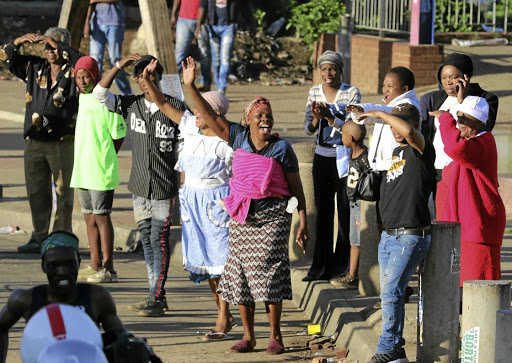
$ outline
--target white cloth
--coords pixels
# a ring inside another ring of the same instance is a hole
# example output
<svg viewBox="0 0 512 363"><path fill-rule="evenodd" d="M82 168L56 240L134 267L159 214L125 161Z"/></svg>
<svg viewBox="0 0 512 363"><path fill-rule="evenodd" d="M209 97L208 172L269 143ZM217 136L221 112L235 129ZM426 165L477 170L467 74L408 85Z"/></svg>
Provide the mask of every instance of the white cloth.
<svg viewBox="0 0 512 363"><path fill-rule="evenodd" d="M444 146L439 129L440 123L437 117L434 120L434 134L433 145L436 153L436 157L434 165L435 169L442 169L446 166L452 162L452 160L444 151ZM455 106L459 104L457 97L448 96L439 109L442 110L448 111Z"/></svg>
<svg viewBox="0 0 512 363"><path fill-rule="evenodd" d="M365 119L363 123L375 123L371 141L370 142L368 157L371 168L378 171L386 171L392 166L392 157L393 151L398 145L394 138L389 125L384 123L384 121L380 119ZM390 113L395 106L405 103L415 106L421 114L421 109L419 100L414 89L409 91L398 96L390 101L388 105L383 105L367 103L360 104L364 111L378 110ZM378 141L381 133L380 142Z"/></svg>

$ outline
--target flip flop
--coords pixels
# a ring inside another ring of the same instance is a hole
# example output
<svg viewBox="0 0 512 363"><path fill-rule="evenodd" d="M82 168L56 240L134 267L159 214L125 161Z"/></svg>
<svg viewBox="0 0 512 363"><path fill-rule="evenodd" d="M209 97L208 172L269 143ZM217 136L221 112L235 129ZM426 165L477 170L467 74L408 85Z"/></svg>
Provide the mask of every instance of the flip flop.
<svg viewBox="0 0 512 363"><path fill-rule="evenodd" d="M245 340L241 340L238 342L229 349L233 352L240 353L245 353L253 351L254 347L249 346L250 342Z"/></svg>
<svg viewBox="0 0 512 363"><path fill-rule="evenodd" d="M211 331L208 333L204 335L203 340L210 341L216 341L231 340L235 338L231 336L228 335L228 334L221 332L217 332Z"/></svg>
<svg viewBox="0 0 512 363"><path fill-rule="evenodd" d="M267 354L271 355L275 355L284 353L285 352L285 348L283 344L280 342L276 340L271 340L273 341L270 341L267 347Z"/></svg>

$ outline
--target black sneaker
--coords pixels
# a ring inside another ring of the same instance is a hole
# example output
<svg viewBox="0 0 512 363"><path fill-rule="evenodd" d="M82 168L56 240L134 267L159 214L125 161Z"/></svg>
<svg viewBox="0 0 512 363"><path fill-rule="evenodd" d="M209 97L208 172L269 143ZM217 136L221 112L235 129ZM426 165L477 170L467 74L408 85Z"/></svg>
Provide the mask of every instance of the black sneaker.
<svg viewBox="0 0 512 363"><path fill-rule="evenodd" d="M339 287L342 289L349 289L354 290L358 289L359 285L359 279L348 275L350 277L341 283Z"/></svg>
<svg viewBox="0 0 512 363"><path fill-rule="evenodd" d="M148 298L149 297L147 297L142 300L133 304L127 306L127 308L128 310L138 312L145 308L147 306ZM166 297L164 296L162 301L163 309L164 311L168 311L168 305L166 299Z"/></svg>
<svg viewBox="0 0 512 363"><path fill-rule="evenodd" d="M146 306L141 310L139 311L138 315L144 317L159 317L164 315L165 313L163 309L163 304L161 300L148 299Z"/></svg>
<svg viewBox="0 0 512 363"><path fill-rule="evenodd" d="M406 356L405 350L402 348L391 353L379 354L375 354L369 362L370 363L408 363L409 361Z"/></svg>

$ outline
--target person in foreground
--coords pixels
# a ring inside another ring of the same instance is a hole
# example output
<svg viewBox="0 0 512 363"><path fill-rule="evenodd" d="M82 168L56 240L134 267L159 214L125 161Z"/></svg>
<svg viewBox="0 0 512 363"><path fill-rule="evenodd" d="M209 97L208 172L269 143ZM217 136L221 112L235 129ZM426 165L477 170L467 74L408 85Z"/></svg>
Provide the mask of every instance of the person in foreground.
<svg viewBox="0 0 512 363"><path fill-rule="evenodd" d="M76 306L85 311L98 326L101 324L105 332L114 332L124 330L121 322L117 315L115 303L107 290L98 285L76 283L80 262L78 238L74 234L63 231L55 231L46 237L41 244L42 261L41 266L48 279L48 284L40 285L30 289L23 289L15 290L9 297L6 305L0 313L0 361L5 363L8 349L8 331L22 316L27 321L41 308L50 304L59 303Z"/></svg>
<svg viewBox="0 0 512 363"><path fill-rule="evenodd" d="M144 69L143 77L152 98L161 111L178 125L183 141L175 169L183 173L185 177L183 188L179 192L182 227L182 249L184 269L190 272L190 279L196 283L207 280L212 291L218 310L217 324L205 336L204 340L222 340L233 339L226 334L232 329L233 317L230 312L228 303L222 300L217 292L219 280L228 256L228 236L229 214L215 202L229 196L229 180L231 176L231 165L233 158L233 150L209 128L199 112L182 111L172 106L161 92L151 80L151 76L155 71L158 61L154 60ZM202 95L217 115L224 116L229 108L229 100L219 91L209 91ZM189 71L183 73L184 77L195 76Z"/></svg>
<svg viewBox="0 0 512 363"><path fill-rule="evenodd" d="M222 201L232 219L229 228L229 254L218 288L223 300L238 305L244 328L244 338L231 347L231 351L243 353L252 351L256 344L254 329L255 301L264 301L267 315L271 327L270 340L267 349L267 354L279 354L285 352L280 327L282 300L292 298L288 251L288 243L293 209L298 205L299 224L296 241L305 254L308 236L305 198L300 177L297 158L290 144L271 133L274 122L270 101L262 97L258 97L247 106L243 114L243 125L227 121L224 117L217 115L201 95L194 84L194 76L183 77L195 106L210 128L234 149L233 176L230 182L230 195ZM185 73L195 74L195 61L189 57L183 67Z"/></svg>
<svg viewBox="0 0 512 363"><path fill-rule="evenodd" d="M429 112L433 116L439 118L441 135L446 154L454 160L444 168L442 178L438 185L438 196L436 200L437 220L453 221L461 223L461 242L460 287L467 280L501 280L500 255L500 248L502 244L506 220L505 208L498 190L497 159L497 150L495 140L491 132L486 130L490 107L484 98L469 95L453 111L455 118L451 113L443 111Z"/></svg>
<svg viewBox="0 0 512 363"><path fill-rule="evenodd" d="M381 236L378 255L380 274L382 315L383 319L382 332L376 352L369 363L408 362L403 346L405 342L403 335L405 308L404 296L407 285L413 273L425 257L430 245L430 215L428 207L428 199L431 192L434 175L434 166L435 152L431 143L423 137L420 131L420 118L418 109L411 104L397 105L389 114L382 111L370 111L361 115L358 120L368 117L382 120L391 126L391 130L396 141L400 145L393 150L393 163L382 180L380 193L381 197L379 205L384 229Z"/></svg>

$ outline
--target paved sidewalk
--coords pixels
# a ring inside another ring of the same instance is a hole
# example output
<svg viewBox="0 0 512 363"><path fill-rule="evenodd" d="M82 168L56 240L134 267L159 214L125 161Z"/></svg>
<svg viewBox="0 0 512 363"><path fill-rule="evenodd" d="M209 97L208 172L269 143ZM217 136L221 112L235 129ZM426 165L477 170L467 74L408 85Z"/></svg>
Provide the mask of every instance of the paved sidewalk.
<svg viewBox="0 0 512 363"><path fill-rule="evenodd" d="M325 335L339 332L338 343L346 345L350 348L349 358L366 362L373 353L378 339L380 323L380 312L372 308L378 297L362 297L355 291L336 290L327 282L304 283L300 280L307 272L309 261L298 261L293 264L292 275L295 302L313 322L321 324ZM17 81L0 81L0 166L1 170L0 183L3 187L3 196L0 200L0 227L13 223L30 233L31 222L24 181L22 125L24 106L24 84ZM227 119L238 121L243 108L255 96L262 95L271 99L276 119L275 131L292 142L313 142L312 138L305 135L303 129L304 107L309 86L264 87L255 85L229 86L227 95L231 101L231 109ZM470 53L475 61L475 82L479 82L483 88L495 92L501 99L495 133L509 136L512 129L512 92L510 88L510 76L512 68L511 47L487 47L461 48L446 46L445 52L457 51ZM137 236L132 210L131 195L127 189L127 184L131 162L130 141L128 137L119 155L122 183L116 191L112 217L116 235L116 246L125 251ZM132 327L142 330L147 337L174 334L184 329L191 330L195 326L175 326L158 322L156 326L139 322ZM416 313L415 304L407 304L406 350L411 361L415 359ZM506 235L502 251L502 262L503 280L512 281L512 235ZM85 226L78 201L76 199L73 218L73 229L80 238L84 252L88 250ZM9 260L2 259L1 265L22 263L28 257L14 253L16 244L23 244L29 237L16 236L16 242L1 247L0 251L9 253ZM180 225L172 228L171 239L178 242L171 263L172 268L181 265ZM512 184L506 174L500 178L501 190L507 206L512 207ZM125 305L130 287L123 283L122 288L112 290L115 298ZM118 251L115 256L128 267L127 262L132 263L133 258ZM363 96L363 102L380 103L381 95ZM138 292L145 290L143 278L133 276L128 282L138 278ZM499 149L500 156L509 156L512 145L504 144L509 149ZM178 347L169 348L162 345L157 350L169 354ZM184 292L190 293L190 302L199 296L190 289L183 287ZM143 274L143 260L133 261L139 272ZM435 88L434 85L417 90L420 95ZM18 279L24 284L33 281L27 275ZM205 352L204 358L196 361L212 361ZM186 281L186 274L181 273L177 278ZM32 271L39 271L39 264L35 264ZM265 361L282 361L283 357ZM169 281L169 285L174 290L173 281ZM9 283L16 284L12 276ZM209 299L203 289L204 299ZM416 294L410 299L415 302ZM302 327L308 322L301 321ZM297 344L305 343L298 339ZM230 346L226 341L226 348Z"/></svg>

